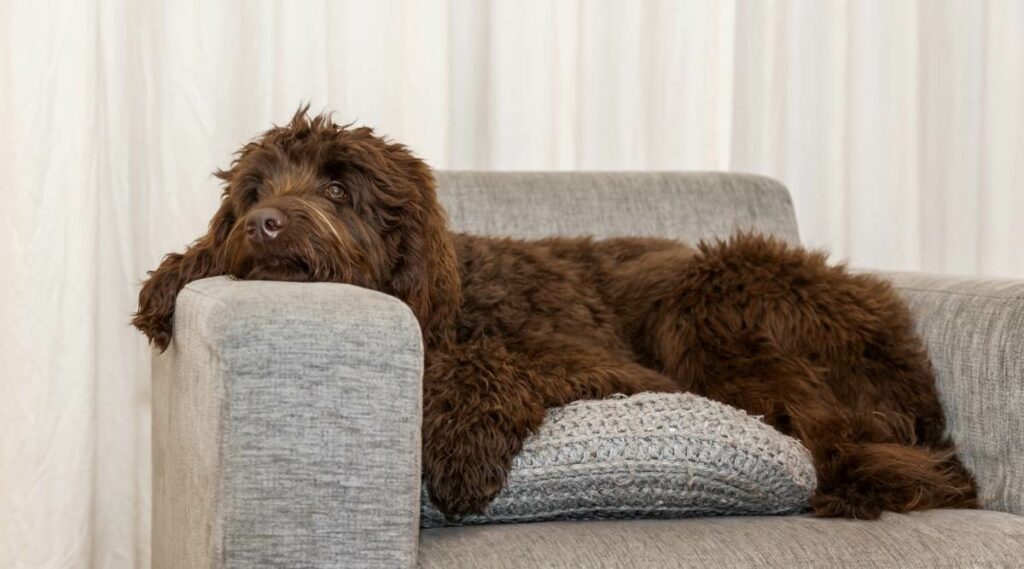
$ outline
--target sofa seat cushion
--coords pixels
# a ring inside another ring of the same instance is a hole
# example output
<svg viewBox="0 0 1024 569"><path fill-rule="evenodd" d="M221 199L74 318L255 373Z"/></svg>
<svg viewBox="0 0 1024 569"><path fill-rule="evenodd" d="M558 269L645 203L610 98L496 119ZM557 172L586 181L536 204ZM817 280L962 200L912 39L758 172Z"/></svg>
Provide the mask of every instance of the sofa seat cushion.
<svg viewBox="0 0 1024 569"><path fill-rule="evenodd" d="M506 485L483 514L448 520L430 503L427 492L423 493L421 525L428 528L451 524L508 523L576 519L672 518L717 515L756 515L805 512L816 481L810 453L796 439L790 438L741 410L690 393L642 393L633 396L574 402L564 407L551 409L538 432L527 440L512 465Z"/></svg>
<svg viewBox="0 0 1024 569"><path fill-rule="evenodd" d="M886 514L877 521L814 518L807 516L771 517L726 517L668 520L617 520L582 522L575 521L441 528L420 531L419 568L472 568L638 568L689 567L741 569L746 568L843 568L884 569L997 568L1024 566L1024 517L999 512L968 510L935 510L908 514Z"/></svg>
<svg viewBox="0 0 1024 569"><path fill-rule="evenodd" d="M771 517L736 517L666 520L611 520L595 522L559 522L438 528L420 531L419 567L426 568L484 567L502 569L543 567L553 569L574 567L609 568L698 567L716 569L824 567L830 569L843 567L919 569L1005 567L1024 567L1024 517L1001 513L970 510L937 510L908 514L887 514L877 521L814 518L809 516Z"/></svg>

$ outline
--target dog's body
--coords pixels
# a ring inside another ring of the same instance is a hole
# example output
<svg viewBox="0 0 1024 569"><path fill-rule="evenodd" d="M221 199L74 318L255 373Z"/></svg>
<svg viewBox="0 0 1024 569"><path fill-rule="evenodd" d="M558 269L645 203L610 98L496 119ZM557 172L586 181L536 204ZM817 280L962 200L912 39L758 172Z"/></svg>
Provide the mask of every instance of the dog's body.
<svg viewBox="0 0 1024 569"><path fill-rule="evenodd" d="M169 342L174 296L187 281L223 273L237 277L348 282L394 294L411 305L423 328L428 361L424 381L424 475L437 507L451 515L482 511L504 483L507 469L525 438L540 425L546 409L580 399L646 391L689 391L740 407L799 439L812 451L820 481L812 506L819 515L874 518L882 511L975 506L975 486L944 434L944 421L931 368L906 307L884 281L826 265L825 258L768 238L745 234L694 249L674 241L642 238L521 241L449 233L427 168L399 145L386 143L367 129L350 130L300 112L289 126L275 129L244 148L228 173L225 199L207 234L183 254L170 255L143 288L135 324L162 348Z"/></svg>

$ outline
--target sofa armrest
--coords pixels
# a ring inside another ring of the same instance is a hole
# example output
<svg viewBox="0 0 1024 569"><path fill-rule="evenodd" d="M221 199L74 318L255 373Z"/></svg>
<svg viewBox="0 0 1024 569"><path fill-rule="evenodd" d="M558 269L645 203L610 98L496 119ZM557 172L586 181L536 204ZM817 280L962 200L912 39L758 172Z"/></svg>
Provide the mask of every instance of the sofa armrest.
<svg viewBox="0 0 1024 569"><path fill-rule="evenodd" d="M949 432L959 447L959 456L976 477L982 504L988 509L1024 514L1024 281L941 276L912 273L878 273L893 283L909 304L928 349L936 371L939 391L947 416Z"/></svg>
<svg viewBox="0 0 1024 569"><path fill-rule="evenodd" d="M412 567L415 562L419 525L421 394L423 359L420 328L409 307L393 297L348 285L243 281L222 277L192 282L178 296L173 340L167 352L154 356L153 431L154 446L153 561L154 568L293 567Z"/></svg>

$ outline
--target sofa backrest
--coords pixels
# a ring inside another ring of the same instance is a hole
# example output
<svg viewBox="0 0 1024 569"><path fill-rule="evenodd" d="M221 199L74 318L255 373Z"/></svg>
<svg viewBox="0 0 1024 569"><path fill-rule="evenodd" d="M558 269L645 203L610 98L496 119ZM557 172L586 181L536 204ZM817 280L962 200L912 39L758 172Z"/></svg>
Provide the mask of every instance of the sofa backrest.
<svg viewBox="0 0 1024 569"><path fill-rule="evenodd" d="M795 244L799 238L793 206L787 189L775 180L755 175L709 172L505 172L437 171L439 194L455 230L469 233L529 238L588 235L607 237L631 235L666 237L690 242L713 237L725 237L737 230L753 230L777 236Z"/></svg>

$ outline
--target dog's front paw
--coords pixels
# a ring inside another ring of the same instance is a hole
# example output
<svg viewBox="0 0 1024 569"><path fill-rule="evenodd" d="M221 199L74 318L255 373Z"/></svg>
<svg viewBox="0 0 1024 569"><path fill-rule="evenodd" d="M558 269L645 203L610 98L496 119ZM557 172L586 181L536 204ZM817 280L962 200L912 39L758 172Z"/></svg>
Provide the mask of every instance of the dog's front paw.
<svg viewBox="0 0 1024 569"><path fill-rule="evenodd" d="M488 506L504 486L506 477L505 469L496 465L470 464L448 464L427 472L427 485L432 503L450 520L466 515L484 513Z"/></svg>
<svg viewBox="0 0 1024 569"><path fill-rule="evenodd" d="M536 380L526 369L525 362L515 359L497 342L473 341L455 347L446 353L428 352L424 383L423 424L423 464L425 481L433 503L450 519L469 514L483 513L504 486L514 458L520 451L526 438L542 424L546 409L539 394L530 388Z"/></svg>
<svg viewBox="0 0 1024 569"><path fill-rule="evenodd" d="M148 314L140 312L135 315L131 323L145 335L153 346L161 351L166 350L170 343L172 335L172 318L170 314L166 315L160 315Z"/></svg>
<svg viewBox="0 0 1024 569"><path fill-rule="evenodd" d="M147 337L152 345L162 351L168 347L172 337L172 322L177 294L187 281L182 274L181 265L185 256L178 254L169 254L164 260L159 268L149 273L149 277L143 285L139 295L139 307L133 317L132 324Z"/></svg>
<svg viewBox="0 0 1024 569"><path fill-rule="evenodd" d="M450 519L469 514L483 513L494 498L504 487L512 459L522 446L522 439L519 435L499 428L499 424L469 413L458 416L443 416L428 412L425 422L423 463L425 479L432 502Z"/></svg>

